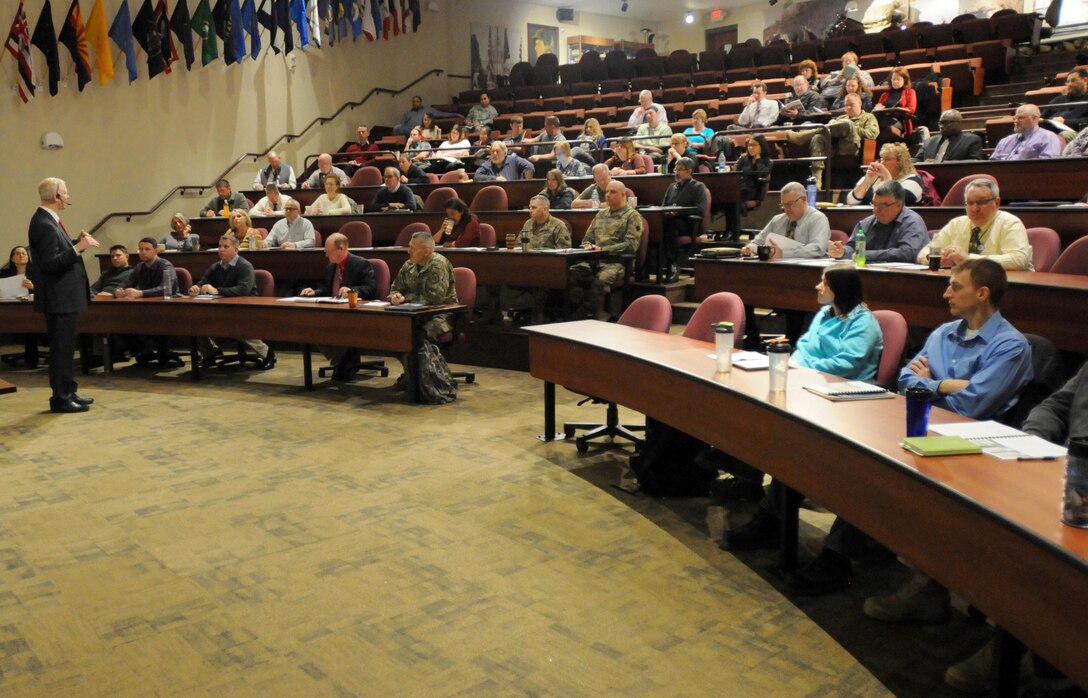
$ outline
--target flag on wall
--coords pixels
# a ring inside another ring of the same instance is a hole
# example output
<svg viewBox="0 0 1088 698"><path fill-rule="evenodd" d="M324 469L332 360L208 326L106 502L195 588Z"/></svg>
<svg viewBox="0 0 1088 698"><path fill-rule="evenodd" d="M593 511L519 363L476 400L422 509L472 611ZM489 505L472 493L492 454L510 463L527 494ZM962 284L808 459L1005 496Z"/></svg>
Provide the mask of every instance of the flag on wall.
<svg viewBox="0 0 1088 698"><path fill-rule="evenodd" d="M382 38L388 40L390 36L390 31L392 27L392 18L387 4L387 0L375 0L379 7L381 15L381 24Z"/></svg>
<svg viewBox="0 0 1088 698"><path fill-rule="evenodd" d="M155 7L154 19L155 29L161 43L161 51L165 66L165 72L170 73L172 69L172 63L177 62L178 55L171 31L169 13L166 0L159 0Z"/></svg>
<svg viewBox="0 0 1088 698"><path fill-rule="evenodd" d="M402 33L408 33L411 20L411 11L409 3L409 0L399 0L400 4L401 20Z"/></svg>
<svg viewBox="0 0 1088 698"><path fill-rule="evenodd" d="M318 48L322 46L321 37L322 20L324 16L322 13L322 8L318 0L309 0L306 14L309 26L309 34L311 43Z"/></svg>
<svg viewBox="0 0 1088 698"><path fill-rule="evenodd" d="M377 33L371 6L374 0L359 0L361 7L359 15L359 19L362 33L364 34L368 41L374 41L377 37Z"/></svg>
<svg viewBox="0 0 1088 698"><path fill-rule="evenodd" d="M147 55L148 76L150 80L162 72L169 72L163 53L162 37L158 33L155 21L155 13L150 0L144 0L132 24L132 34L135 41Z"/></svg>
<svg viewBox="0 0 1088 698"><path fill-rule="evenodd" d="M257 12L257 21L270 31L270 46L275 54L288 53L293 49L293 37L290 25L290 0L271 0L271 7L269 12L264 10L265 0L262 0L261 8Z"/></svg>
<svg viewBox="0 0 1088 698"><path fill-rule="evenodd" d="M32 54L30 48L30 39L29 30L23 4L20 2L5 43L5 48L12 56L18 65L19 82L17 84L20 98L26 104L35 94L35 81Z"/></svg>
<svg viewBox="0 0 1088 698"><path fill-rule="evenodd" d="M138 78L135 49L132 32L132 23L127 0L122 1L109 31L109 36L125 55L129 84Z"/></svg>
<svg viewBox="0 0 1088 698"><path fill-rule="evenodd" d="M421 9L419 0L408 0L410 9L412 14L412 31L416 33L421 22Z"/></svg>
<svg viewBox="0 0 1088 698"><path fill-rule="evenodd" d="M400 13L397 4L397 0L388 0L393 33L395 37L400 34Z"/></svg>
<svg viewBox="0 0 1088 698"><path fill-rule="evenodd" d="M177 0L174 11L170 19L170 29L181 44L187 70L190 70L195 60L195 56L192 33L192 21L187 6L187 0Z"/></svg>
<svg viewBox="0 0 1088 698"><path fill-rule="evenodd" d="M229 65L234 63L239 59L234 49L233 33L235 29L231 20L231 14L228 0L218 0L211 12L214 20L215 32L223 44L223 56L225 63Z"/></svg>
<svg viewBox="0 0 1088 698"><path fill-rule="evenodd" d="M82 92L87 83L91 82L91 70L86 33L79 6L78 0L73 0L59 36L60 42L67 48L75 66L78 89Z"/></svg>
<svg viewBox="0 0 1088 698"><path fill-rule="evenodd" d="M241 10L241 20L244 31L249 34L250 40L250 56L255 61L259 55L262 45L259 33L260 28L257 22L257 14L253 0L244 0ZM243 53L244 51L244 41L243 43Z"/></svg>
<svg viewBox="0 0 1088 698"><path fill-rule="evenodd" d="M86 35L89 45L94 47L96 57L95 66L99 75L98 80L100 84L106 84L113 80L114 74L114 68L112 54L109 45L108 32L101 0L95 0L86 25Z"/></svg>
<svg viewBox="0 0 1088 698"><path fill-rule="evenodd" d="M49 91L52 96L57 95L60 74L58 46L52 18L52 13L50 0L45 0L31 39L31 44L39 49L44 55L46 59Z"/></svg>
<svg viewBox="0 0 1088 698"><path fill-rule="evenodd" d="M215 20L209 5L209 0L199 0L197 8L191 19L192 31L201 37L201 55L202 67L218 58L218 45L216 37Z"/></svg>
<svg viewBox="0 0 1088 698"><path fill-rule="evenodd" d="M241 63L246 55L244 25L242 18L239 4L239 0L229 0L229 8L230 12L229 17L231 28L231 35L232 46L236 62Z"/></svg>
<svg viewBox="0 0 1088 698"><path fill-rule="evenodd" d="M304 0L291 0L290 11L291 20L296 24L299 34L299 48L304 49L310 43L306 4Z"/></svg>

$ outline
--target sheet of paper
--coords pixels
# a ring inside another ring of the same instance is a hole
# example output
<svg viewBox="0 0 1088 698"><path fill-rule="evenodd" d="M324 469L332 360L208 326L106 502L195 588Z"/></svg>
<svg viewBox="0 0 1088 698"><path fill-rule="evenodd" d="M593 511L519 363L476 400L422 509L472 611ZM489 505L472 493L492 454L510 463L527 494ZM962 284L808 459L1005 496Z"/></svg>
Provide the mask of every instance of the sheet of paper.
<svg viewBox="0 0 1088 698"><path fill-rule="evenodd" d="M979 445L986 454L1005 460L1044 460L1060 458L1066 455L1067 449L1040 438L988 419L988 421L933 425L929 428L938 434L965 438Z"/></svg>
<svg viewBox="0 0 1088 698"><path fill-rule="evenodd" d="M867 264L868 267L872 267L892 269L921 270L927 270L928 266L923 264L900 262L883 262L881 263L871 263Z"/></svg>
<svg viewBox="0 0 1088 698"><path fill-rule="evenodd" d="M769 242L772 242L784 251L797 249L804 246L798 241L776 233L770 233L767 238Z"/></svg>
<svg viewBox="0 0 1088 698"><path fill-rule="evenodd" d="M15 298L29 296L30 290L26 288L21 285L25 279L25 275L16 275L14 276L0 279L0 298Z"/></svg>

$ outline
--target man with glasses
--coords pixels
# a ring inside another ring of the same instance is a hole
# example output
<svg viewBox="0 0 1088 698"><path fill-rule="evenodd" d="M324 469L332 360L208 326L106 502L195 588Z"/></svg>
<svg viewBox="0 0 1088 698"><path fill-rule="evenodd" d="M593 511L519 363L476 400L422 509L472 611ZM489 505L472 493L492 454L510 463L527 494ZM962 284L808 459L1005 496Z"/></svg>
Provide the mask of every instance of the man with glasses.
<svg viewBox="0 0 1088 698"><path fill-rule="evenodd" d="M677 237L690 237L693 241L699 233L707 201L707 189L703 183L693 179L694 161L691 157L681 157L676 162L674 171L675 180L667 189L662 202L663 207L675 206L692 207L698 209L698 214L666 214L664 228L665 252L667 256L667 283L675 283L679 276L677 261L678 254Z"/></svg>
<svg viewBox="0 0 1088 698"><path fill-rule="evenodd" d="M983 158L981 138L975 134L962 132L962 115L958 110L950 109L942 113L939 120L940 133L927 139L919 149L913 158L913 162L936 162L970 160L978 160Z"/></svg>
<svg viewBox="0 0 1088 698"><path fill-rule="evenodd" d="M311 222L301 216L301 210L299 202L293 199L284 204L284 218L275 223L265 241L273 248L277 247L282 250L293 249L311 248L316 246L316 238L314 228Z"/></svg>
<svg viewBox="0 0 1088 698"><path fill-rule="evenodd" d="M1021 160L1060 157L1064 146L1062 138L1049 130L1039 127L1040 113L1038 106L1031 104L1024 104L1015 111L1015 132L998 141L990 160Z"/></svg>
<svg viewBox="0 0 1088 698"><path fill-rule="evenodd" d="M968 183L965 192L966 215L950 220L930 242L928 247L919 252L916 259L917 263L925 263L930 249L941 252L944 266L957 265L969 258L988 257L1007 270L1033 271L1032 254L1025 227L1016 216L1000 210L999 186L988 178L977 178Z"/></svg>
<svg viewBox="0 0 1088 698"><path fill-rule="evenodd" d="M846 96L844 104L844 114L833 119L827 124L831 137L834 152L839 155L856 156L860 152L862 139L876 140L880 130L875 116L871 113L863 110L861 98L852 94ZM802 145L808 143L810 147L810 157L823 157L827 152L826 138L822 129L810 129L798 131L787 131L785 135L789 143ZM810 166L813 178L818 182L822 181L825 163L821 160L812 162Z"/></svg>
<svg viewBox="0 0 1088 698"><path fill-rule="evenodd" d="M401 172L395 167L390 166L385 168L383 176L384 186L379 189L374 198L371 209L384 212L401 210L410 212L416 210L416 202L414 193L407 185L401 183Z"/></svg>
<svg viewBox="0 0 1088 698"><path fill-rule="evenodd" d="M766 98L766 87L764 83L758 81L752 84L752 93L735 124L730 125L726 130L737 130L751 128L766 128L772 126L778 118L780 109L779 102Z"/></svg>
<svg viewBox="0 0 1088 698"><path fill-rule="evenodd" d="M873 214L857 224L847 242L829 241L828 256L837 259L853 259L855 252L855 242L859 231L864 231L866 238L866 259L873 262L913 262L929 241L927 228L921 216L905 206L905 193L902 185L895 181L879 184L875 190L872 205Z"/></svg>

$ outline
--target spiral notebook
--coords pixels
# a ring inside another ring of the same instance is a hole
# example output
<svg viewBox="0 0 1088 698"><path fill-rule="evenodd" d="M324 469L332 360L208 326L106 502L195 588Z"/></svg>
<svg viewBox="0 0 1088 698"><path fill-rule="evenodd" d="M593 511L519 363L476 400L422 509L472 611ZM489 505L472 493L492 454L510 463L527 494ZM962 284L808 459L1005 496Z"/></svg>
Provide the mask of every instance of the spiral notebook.
<svg viewBox="0 0 1088 698"><path fill-rule="evenodd" d="M848 381L842 382L813 384L801 386L806 390L832 401L848 401L892 398L895 394L883 388L861 381Z"/></svg>
<svg viewBox="0 0 1088 698"><path fill-rule="evenodd" d="M979 445L984 453L1005 460L1053 460L1066 456L1067 449L1030 434L994 421L986 421L931 425L930 430L938 434L948 436L958 436Z"/></svg>

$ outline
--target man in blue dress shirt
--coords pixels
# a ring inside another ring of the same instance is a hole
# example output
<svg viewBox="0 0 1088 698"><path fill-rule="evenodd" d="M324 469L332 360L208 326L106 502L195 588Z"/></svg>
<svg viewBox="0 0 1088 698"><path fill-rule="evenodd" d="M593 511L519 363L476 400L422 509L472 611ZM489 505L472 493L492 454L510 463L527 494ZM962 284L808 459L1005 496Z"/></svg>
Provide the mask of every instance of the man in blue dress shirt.
<svg viewBox="0 0 1088 698"><path fill-rule="evenodd" d="M1031 104L1024 104L1018 108L1015 114L1015 132L1001 139L995 148L990 160L1021 160L1060 157L1065 144L1061 137L1046 129L1039 127L1040 113L1038 106Z"/></svg>

